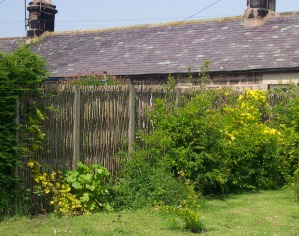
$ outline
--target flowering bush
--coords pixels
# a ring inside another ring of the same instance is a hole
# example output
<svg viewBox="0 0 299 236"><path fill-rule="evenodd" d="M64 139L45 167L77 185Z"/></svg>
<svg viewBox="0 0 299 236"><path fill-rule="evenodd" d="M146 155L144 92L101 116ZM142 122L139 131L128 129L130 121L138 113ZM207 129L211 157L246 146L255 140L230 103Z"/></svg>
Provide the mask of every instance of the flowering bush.
<svg viewBox="0 0 299 236"><path fill-rule="evenodd" d="M239 96L235 104L231 105L225 105L222 111L223 130L220 131L224 134L221 142L223 146L221 156L227 158L227 165L229 169L227 184L229 188L237 189L248 188L274 188L281 185L281 176L279 170L279 157L277 147L281 140L281 134L275 129L268 126L267 117L269 106L267 102L265 91L255 91L247 90L244 95Z"/></svg>
<svg viewBox="0 0 299 236"><path fill-rule="evenodd" d="M279 167L279 158L277 146L281 140L281 135L275 128L268 126L268 113L270 108L264 91L245 91L241 96L230 90L211 90L201 89L189 100L182 96L182 106L174 108L171 100L158 100L152 116L155 127L155 132L144 140L156 140L155 144L151 144L156 150L152 152L156 159L164 159L171 167L175 176L190 180L197 190L208 193L256 188L273 188L283 185ZM169 105L173 109L168 109ZM156 136L160 138L152 138Z"/></svg>

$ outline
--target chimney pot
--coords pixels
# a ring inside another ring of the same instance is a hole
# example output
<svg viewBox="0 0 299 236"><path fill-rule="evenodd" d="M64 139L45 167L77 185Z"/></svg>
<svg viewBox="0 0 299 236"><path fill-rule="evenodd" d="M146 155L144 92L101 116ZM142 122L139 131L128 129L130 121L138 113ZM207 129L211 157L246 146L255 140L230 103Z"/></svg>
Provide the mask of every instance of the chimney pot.
<svg viewBox="0 0 299 236"><path fill-rule="evenodd" d="M275 11L276 7L276 0L247 0L247 9L245 10L244 17L244 26L247 27L255 27L263 25L266 21L267 19L276 15Z"/></svg>
<svg viewBox="0 0 299 236"><path fill-rule="evenodd" d="M52 32L54 31L55 21L55 14L58 12L55 5L53 5L51 0L32 0L29 4L27 8L29 12L29 17L28 22L29 28L27 32L27 37L36 37L47 31Z"/></svg>

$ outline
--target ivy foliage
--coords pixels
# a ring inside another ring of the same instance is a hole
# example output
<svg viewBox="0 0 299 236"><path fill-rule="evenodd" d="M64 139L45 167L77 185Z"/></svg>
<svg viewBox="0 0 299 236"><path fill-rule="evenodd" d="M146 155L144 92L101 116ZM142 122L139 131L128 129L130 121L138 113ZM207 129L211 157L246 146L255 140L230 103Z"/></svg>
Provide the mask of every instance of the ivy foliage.
<svg viewBox="0 0 299 236"><path fill-rule="evenodd" d="M37 142L35 141L43 136L38 127L38 121L44 118L42 115L40 105L31 98L40 96L40 92L37 86L43 82L47 76L46 65L43 59L30 51L30 46L26 45L19 48L10 54L0 53L0 215L7 214L11 211L12 201L17 193L15 192L17 181L14 174L14 169L20 159L26 155L29 155L29 151L37 148ZM24 108L20 115L20 122L16 122L17 110L24 100ZM25 139L21 139L17 134L18 132L23 134ZM25 142L30 145L24 145Z"/></svg>

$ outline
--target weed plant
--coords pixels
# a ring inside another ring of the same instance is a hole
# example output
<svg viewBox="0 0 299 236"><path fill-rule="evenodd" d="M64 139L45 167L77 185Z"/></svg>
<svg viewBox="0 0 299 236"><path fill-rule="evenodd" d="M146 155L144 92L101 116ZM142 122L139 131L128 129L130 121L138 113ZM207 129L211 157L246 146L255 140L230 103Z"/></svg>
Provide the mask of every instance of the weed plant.
<svg viewBox="0 0 299 236"><path fill-rule="evenodd" d="M140 152L136 151L131 158L125 161L113 187L113 192L115 199L116 208L132 208L134 209L153 206L157 203L162 202L168 205L175 205L188 196L188 189L182 179L177 179L172 176L171 171L166 163L155 158L155 154L149 150L140 150Z"/></svg>

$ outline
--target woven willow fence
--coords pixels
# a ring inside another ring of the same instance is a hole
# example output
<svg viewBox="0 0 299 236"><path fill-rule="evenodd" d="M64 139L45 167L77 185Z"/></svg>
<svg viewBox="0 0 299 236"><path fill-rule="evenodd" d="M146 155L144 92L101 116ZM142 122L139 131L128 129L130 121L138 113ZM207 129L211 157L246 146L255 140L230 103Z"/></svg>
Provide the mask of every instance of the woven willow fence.
<svg viewBox="0 0 299 236"><path fill-rule="evenodd" d="M134 141L136 130L148 132L153 128L148 115L156 98L165 96L166 92L165 87L151 86L133 86L129 85L113 86L102 86L96 87L92 86L78 87L67 85L51 85L46 85L42 88L46 96L43 98L43 102L46 106L51 108L45 113L46 118L43 122L41 128L46 135L46 140L41 151L40 149L33 158L41 164L48 166L52 169L59 170L75 168L78 161L88 164L96 163L101 164L107 168L112 172L116 171L120 158L115 158L115 154L121 149L128 152ZM23 173L22 178L28 178L27 174Z"/></svg>
<svg viewBox="0 0 299 236"><path fill-rule="evenodd" d="M41 129L46 135L46 141L44 142L42 150L39 150L34 157L29 157L48 167L53 170L61 170L75 168L78 161L88 164L95 163L104 165L110 172L115 173L121 158L114 155L121 149L129 153L135 138L135 131L150 132L153 128L148 115L154 104L155 99L160 97L165 97L168 91L167 88L159 86L134 86L130 85L110 86L101 86L97 87L91 86L81 87L77 87L69 85L50 85L43 86L44 95L43 103L50 108L45 115L47 118L43 121ZM33 184L30 174L27 170L20 169L18 174L28 188L32 188ZM289 95L283 94L279 95L272 95L267 98L271 105ZM173 98L178 99L182 93L188 94L188 90L178 90L173 91Z"/></svg>

